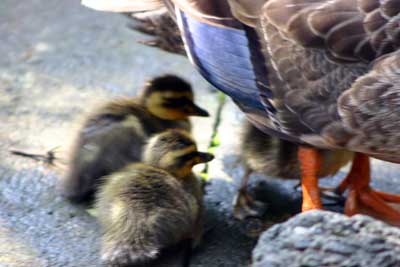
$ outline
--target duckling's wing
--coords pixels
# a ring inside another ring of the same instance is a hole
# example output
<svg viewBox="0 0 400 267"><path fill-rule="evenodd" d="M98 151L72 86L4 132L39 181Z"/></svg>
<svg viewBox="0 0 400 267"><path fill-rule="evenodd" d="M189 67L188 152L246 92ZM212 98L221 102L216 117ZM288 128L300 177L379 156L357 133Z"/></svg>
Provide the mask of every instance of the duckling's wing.
<svg viewBox="0 0 400 267"><path fill-rule="evenodd" d="M111 116L100 116L88 122L81 132L82 149L84 150L93 149L98 152L97 156L95 160L102 164L107 168L123 164L129 161L136 161L140 160L141 154L141 148L144 143L144 139L148 136L140 121L136 117L132 116L115 117Z"/></svg>
<svg viewBox="0 0 400 267"><path fill-rule="evenodd" d="M110 118L95 119L89 121L80 132L71 156L71 162L67 177L63 182L62 189L65 195L77 200L83 199L92 194L99 182L101 177L110 173L122 167L129 162L139 161L144 140L140 129L134 129L124 126L122 121Z"/></svg>
<svg viewBox="0 0 400 267"><path fill-rule="evenodd" d="M82 0L81 3L86 6L90 8L103 11L122 12L129 12L142 11L155 10L163 7L164 5L162 0Z"/></svg>
<svg viewBox="0 0 400 267"><path fill-rule="evenodd" d="M93 136L97 136L108 132L112 129L119 125L124 118L124 116L117 116L109 114L100 114L96 115L93 115L95 116L89 118L84 126L81 131L81 136L85 139L89 139Z"/></svg>

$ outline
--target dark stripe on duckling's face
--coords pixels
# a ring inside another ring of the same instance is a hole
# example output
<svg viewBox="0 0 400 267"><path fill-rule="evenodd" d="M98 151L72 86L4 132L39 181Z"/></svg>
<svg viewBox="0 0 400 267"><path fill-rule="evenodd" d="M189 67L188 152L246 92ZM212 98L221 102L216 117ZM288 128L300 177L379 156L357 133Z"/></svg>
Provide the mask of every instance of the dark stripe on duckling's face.
<svg viewBox="0 0 400 267"><path fill-rule="evenodd" d="M179 156L176 160L176 164L179 166L183 166L187 164L189 162L194 160L198 155L197 151L192 151L194 152L188 152L190 153Z"/></svg>
<svg viewBox="0 0 400 267"><path fill-rule="evenodd" d="M207 162L213 159L212 155L208 153L198 151L195 141L192 138L189 133L181 130L168 130L164 132L154 136L149 142L145 150L144 157L144 162L163 169L169 172L178 178L183 178L190 174L194 165Z"/></svg>
<svg viewBox="0 0 400 267"><path fill-rule="evenodd" d="M168 134L162 135L159 139L158 143L160 144L164 144L165 148L167 146L169 151L176 151L183 150L187 148L193 146L194 148L192 149L196 149L196 145L194 141L187 134L187 136L183 134L177 134L180 132L176 131L178 133L176 134Z"/></svg>
<svg viewBox="0 0 400 267"><path fill-rule="evenodd" d="M174 75L167 75L158 77L148 82L142 93L141 98L142 103L144 103L147 109L154 115L160 118L168 120L179 120L186 119L190 116L209 116L208 112L195 104L191 85L184 80Z"/></svg>
<svg viewBox="0 0 400 267"><path fill-rule="evenodd" d="M208 116L208 112L201 108L196 105L193 101L193 95L189 92L181 92L165 91L163 92L154 92L148 96L143 100L146 107L152 114L160 118L168 120L179 120L186 119L190 116Z"/></svg>
<svg viewBox="0 0 400 267"><path fill-rule="evenodd" d="M195 151L182 155L177 158L177 164L181 166L188 164L192 166L197 164L204 163L211 161L214 157L212 154L203 152Z"/></svg>
<svg viewBox="0 0 400 267"><path fill-rule="evenodd" d="M214 158L211 154L197 151L197 147L193 146L181 150L171 151L166 158L169 162L168 171L178 178L187 177L192 171L193 166L197 164L208 162Z"/></svg>
<svg viewBox="0 0 400 267"><path fill-rule="evenodd" d="M162 105L167 108L180 108L188 105L192 105L192 100L186 97L164 97L163 100Z"/></svg>
<svg viewBox="0 0 400 267"><path fill-rule="evenodd" d="M183 96L181 97L164 97L162 103L163 107L164 107L168 110L178 110L189 116L201 116L205 117L209 116L209 113L205 110L198 106L193 102L193 98L187 96Z"/></svg>

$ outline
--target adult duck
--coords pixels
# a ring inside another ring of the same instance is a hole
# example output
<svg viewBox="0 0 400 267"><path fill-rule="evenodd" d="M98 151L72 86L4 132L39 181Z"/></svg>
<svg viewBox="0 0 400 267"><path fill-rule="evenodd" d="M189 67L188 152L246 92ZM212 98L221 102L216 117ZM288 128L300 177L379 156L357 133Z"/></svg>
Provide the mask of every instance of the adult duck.
<svg viewBox="0 0 400 267"><path fill-rule="evenodd" d="M94 0L84 0L84 4L97 9L116 11L152 10L167 6L174 15L181 31L188 57L208 81L231 97L244 112L253 124L266 133L300 144L298 155L302 175L303 211L322 208L319 194L317 173L321 165L321 156L315 148L334 149L345 149L356 152L350 172L339 187L339 191L349 190L344 213L351 215L362 211L374 215L394 224L400 224L400 212L391 207L388 202L400 202L399 196L376 191L370 188L370 169L369 156L393 162L400 162L400 39L400 0L190 0L147 1L131 0L120 1Z"/></svg>

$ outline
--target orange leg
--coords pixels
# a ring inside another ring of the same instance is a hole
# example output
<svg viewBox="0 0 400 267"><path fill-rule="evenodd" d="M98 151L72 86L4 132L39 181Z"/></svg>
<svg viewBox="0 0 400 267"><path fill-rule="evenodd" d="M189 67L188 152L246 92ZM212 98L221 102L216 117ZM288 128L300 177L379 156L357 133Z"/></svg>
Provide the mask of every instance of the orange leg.
<svg viewBox="0 0 400 267"><path fill-rule="evenodd" d="M322 209L322 207L319 190L318 183L318 179L317 174L320 168L321 164L321 157L318 150L311 148L303 147L299 147L298 154L298 158L300 163L301 173L301 182L303 195L302 212L315 209Z"/></svg>
<svg viewBox="0 0 400 267"><path fill-rule="evenodd" d="M345 206L345 214L351 216L357 213L364 213L381 219L391 224L400 225L400 212L388 205L387 202L391 202L400 203L400 196L398 196L382 192L372 190L369 185L370 181L370 164L368 156L361 153L356 153L353 162L351 170L349 174L341 184L346 184L349 191ZM344 191L346 187L344 187Z"/></svg>
<svg viewBox="0 0 400 267"><path fill-rule="evenodd" d="M344 195L343 194L346 190L349 184L348 183L349 178L347 177L344 179L343 179L341 183L336 187L334 191L336 191L334 192L340 195Z"/></svg>

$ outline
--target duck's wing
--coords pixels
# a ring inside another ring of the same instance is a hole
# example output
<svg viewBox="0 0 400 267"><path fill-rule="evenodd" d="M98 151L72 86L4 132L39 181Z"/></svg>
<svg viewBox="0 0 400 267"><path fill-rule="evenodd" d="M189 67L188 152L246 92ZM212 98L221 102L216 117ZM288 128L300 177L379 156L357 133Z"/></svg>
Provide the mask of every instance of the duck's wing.
<svg viewBox="0 0 400 267"><path fill-rule="evenodd" d="M333 59L351 62L364 61L368 62L384 54L392 52L400 47L400 29L399 25L400 1L396 0L388 0L384 1L376 0L333 0L329 1L323 0L270 0L264 5L263 12L264 17L290 40L305 47L322 48L327 50Z"/></svg>
<svg viewBox="0 0 400 267"><path fill-rule="evenodd" d="M338 109L341 119L341 124L333 124L329 127L325 129L322 136L326 139L335 140L343 143L339 144L353 150L367 153L386 160L400 162L398 152L400 149L400 77L400 51L384 56L375 63L371 71L357 80L350 89L345 92L338 100Z"/></svg>
<svg viewBox="0 0 400 267"><path fill-rule="evenodd" d="M257 34L254 29L238 21L233 15L227 1L203 1L209 3L210 7L199 9L195 12L185 7L177 9L177 19L184 41L188 57L192 61L199 71L209 82L232 98L251 119L254 123L267 132L275 128L274 123L279 124L274 118L275 107L269 101L270 93L268 89L268 81L266 63ZM205 14L202 18L197 17L199 13Z"/></svg>
<svg viewBox="0 0 400 267"><path fill-rule="evenodd" d="M268 0L227 0L230 6L231 11L234 17L243 23L247 25L252 27L256 27L258 24L259 19L262 12L262 9L265 4Z"/></svg>
<svg viewBox="0 0 400 267"><path fill-rule="evenodd" d="M396 0L330 0L225 0L221 1L197 0L82 0L82 4L98 10L121 12L132 12L154 10L173 5L200 21L217 25L225 25L232 21L232 16L249 26L256 27L261 16L274 26L290 40L305 47L323 48L327 50L334 59L345 61L370 61L382 55L393 51L400 47L400 29L399 25L400 1Z"/></svg>
<svg viewBox="0 0 400 267"><path fill-rule="evenodd" d="M395 117L399 118L400 110L395 103L400 103L400 71L400 55L398 51L400 40L400 28L394 26L400 23L400 2L391 0L384 1L366 0L353 1L349 0L316 1L306 0L271 0L264 6L261 20L266 44L275 70L285 82L283 101L292 114L282 111L291 126L290 120L296 121L296 116L301 125L292 131L298 133L303 141L318 146L330 146L343 147L356 151L367 153L387 160L400 161L394 157L399 148L399 140L400 123ZM304 126L310 128L310 132L304 131ZM375 64L371 64L375 59Z"/></svg>

